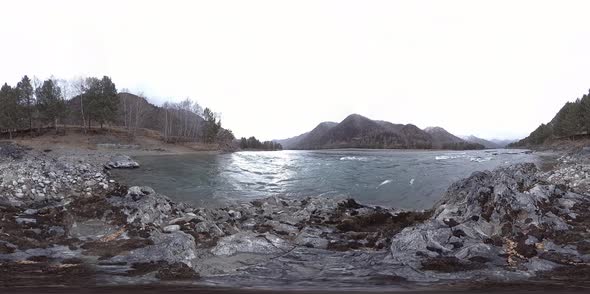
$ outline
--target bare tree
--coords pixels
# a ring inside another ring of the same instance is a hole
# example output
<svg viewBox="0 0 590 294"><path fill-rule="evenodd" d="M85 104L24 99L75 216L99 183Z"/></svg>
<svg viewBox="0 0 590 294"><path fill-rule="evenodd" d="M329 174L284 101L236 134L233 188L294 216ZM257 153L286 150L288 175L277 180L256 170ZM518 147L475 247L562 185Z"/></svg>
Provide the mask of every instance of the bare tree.
<svg viewBox="0 0 590 294"><path fill-rule="evenodd" d="M84 93L85 89L85 79L81 77L72 80L71 84L72 86L73 94L79 97L80 101L80 111L82 122L82 127L84 131L85 134L86 132L86 122L84 112L84 95L81 95Z"/></svg>
<svg viewBox="0 0 590 294"><path fill-rule="evenodd" d="M134 106L133 105L133 110L134 126L133 135L136 135L138 127L139 128L143 124L143 120L146 114L147 110L147 100L144 96L143 93L139 93Z"/></svg>
<svg viewBox="0 0 590 294"><path fill-rule="evenodd" d="M128 122L129 120L128 100L128 95L120 95L123 112L124 124L125 129L129 130L130 127ZM124 88L121 91L121 93L130 93L129 90L130 89Z"/></svg>

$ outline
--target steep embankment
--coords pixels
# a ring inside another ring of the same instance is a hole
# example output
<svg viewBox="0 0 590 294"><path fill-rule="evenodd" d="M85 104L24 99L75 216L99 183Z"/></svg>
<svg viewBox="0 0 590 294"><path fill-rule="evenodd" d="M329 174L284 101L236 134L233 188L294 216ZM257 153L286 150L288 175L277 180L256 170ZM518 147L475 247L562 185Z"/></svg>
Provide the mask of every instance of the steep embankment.
<svg viewBox="0 0 590 294"><path fill-rule="evenodd" d="M310 132L291 138L277 141L287 149L319 149L342 148L365 148L388 149L430 149L434 148L443 149L483 149L481 145L467 142L449 133L441 128L434 128L430 134L428 130L422 130L411 124L394 124L389 122L372 120L357 114L352 114L339 123L325 122L320 124Z"/></svg>

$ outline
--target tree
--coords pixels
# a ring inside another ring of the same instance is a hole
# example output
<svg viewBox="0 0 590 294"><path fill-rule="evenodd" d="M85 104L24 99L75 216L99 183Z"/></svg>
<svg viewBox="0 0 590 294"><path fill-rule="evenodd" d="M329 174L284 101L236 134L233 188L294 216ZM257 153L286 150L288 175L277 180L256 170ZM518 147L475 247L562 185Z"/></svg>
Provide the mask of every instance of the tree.
<svg viewBox="0 0 590 294"><path fill-rule="evenodd" d="M580 109L582 122L583 126L583 130L589 134L590 134L590 90L588 95L583 95L582 99L580 101Z"/></svg>
<svg viewBox="0 0 590 294"><path fill-rule="evenodd" d="M574 135L580 132L582 125L582 114L580 105L579 100L575 102L567 102L557 114L552 121L554 133L559 137L565 137Z"/></svg>
<svg viewBox="0 0 590 294"><path fill-rule="evenodd" d="M235 137L232 131L230 130L225 129L221 129L217 134L215 139L221 148L226 150L235 149L235 145L233 145L233 141L235 140Z"/></svg>
<svg viewBox="0 0 590 294"><path fill-rule="evenodd" d="M92 119L96 120L100 124L102 129L104 123L112 121L115 119L118 107L118 100L116 87L109 77L105 76L100 80L96 78L88 78L86 81L85 90L82 98L85 100L86 105L85 109L88 119L88 126L90 129Z"/></svg>
<svg viewBox="0 0 590 294"><path fill-rule="evenodd" d="M19 101L23 104L25 113L29 123L29 131L32 135L33 116L35 105L33 86L31 85L31 81L26 74L17 85L16 90L19 97Z"/></svg>
<svg viewBox="0 0 590 294"><path fill-rule="evenodd" d="M17 90L5 83L0 89L0 128L5 128L9 133L9 138L12 139L12 132L22 126L23 118L23 106L20 100L20 96Z"/></svg>
<svg viewBox="0 0 590 294"><path fill-rule="evenodd" d="M247 139L245 137L241 137L239 145L241 149L251 149L266 150L271 151L278 150L282 150L282 145L278 143L271 141L267 141L261 142L253 136Z"/></svg>
<svg viewBox="0 0 590 294"><path fill-rule="evenodd" d="M57 128L58 122L64 118L66 113L66 107L65 102L62 95L61 88L57 84L57 82L51 79L49 79L43 82L42 86L36 89L36 93L37 101L40 113L42 119L47 122L51 122L57 133Z"/></svg>
<svg viewBox="0 0 590 294"><path fill-rule="evenodd" d="M216 114L208 108L205 108L203 112L203 117L205 121L205 132L204 134L205 138L205 142L210 143L216 142L215 141L217 134L221 128L221 120L218 120Z"/></svg>

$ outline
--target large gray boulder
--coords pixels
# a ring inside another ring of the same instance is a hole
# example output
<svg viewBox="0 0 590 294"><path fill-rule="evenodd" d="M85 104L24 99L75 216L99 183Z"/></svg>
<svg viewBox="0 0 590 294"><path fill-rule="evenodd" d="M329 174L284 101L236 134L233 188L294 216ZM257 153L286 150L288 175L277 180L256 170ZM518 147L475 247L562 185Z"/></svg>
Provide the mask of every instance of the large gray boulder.
<svg viewBox="0 0 590 294"><path fill-rule="evenodd" d="M133 250L125 254L116 256L110 259L110 261L115 263L126 262L127 264L164 261L170 264L180 262L192 267L194 266L194 261L196 257L195 239L190 235L179 231L169 233L165 233L153 232L150 239L154 244Z"/></svg>
<svg viewBox="0 0 590 294"><path fill-rule="evenodd" d="M111 159L106 165L107 168L138 168L140 165L130 157L126 155L117 155L111 158Z"/></svg>
<svg viewBox="0 0 590 294"><path fill-rule="evenodd" d="M173 204L169 198L163 195L158 194L151 188L146 186L142 187L134 186L128 189L126 194L108 198L108 202L112 205L120 208L127 217L127 222L132 223L136 222L143 226L151 224L159 226L167 224L169 219L174 218L173 209Z"/></svg>

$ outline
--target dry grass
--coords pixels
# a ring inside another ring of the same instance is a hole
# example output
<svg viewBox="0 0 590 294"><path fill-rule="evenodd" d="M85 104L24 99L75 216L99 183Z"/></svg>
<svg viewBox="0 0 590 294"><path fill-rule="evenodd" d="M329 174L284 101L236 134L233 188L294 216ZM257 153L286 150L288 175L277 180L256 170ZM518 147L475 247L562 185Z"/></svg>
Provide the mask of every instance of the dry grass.
<svg viewBox="0 0 590 294"><path fill-rule="evenodd" d="M97 127L88 130L79 126L71 126L67 125L65 133L56 134L54 131L50 130L39 136L35 137L23 136L13 139L14 142L42 151L47 149L56 150L61 149L68 150L72 149L81 150L111 150L131 155L138 154L175 154L208 151L215 151L219 150L219 146L215 144L194 143L190 142L184 143L169 143L163 142L161 133L150 129L136 129L135 135L124 128L111 126ZM117 148L117 145L123 145L130 148Z"/></svg>

